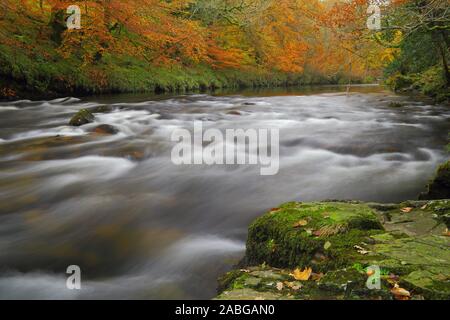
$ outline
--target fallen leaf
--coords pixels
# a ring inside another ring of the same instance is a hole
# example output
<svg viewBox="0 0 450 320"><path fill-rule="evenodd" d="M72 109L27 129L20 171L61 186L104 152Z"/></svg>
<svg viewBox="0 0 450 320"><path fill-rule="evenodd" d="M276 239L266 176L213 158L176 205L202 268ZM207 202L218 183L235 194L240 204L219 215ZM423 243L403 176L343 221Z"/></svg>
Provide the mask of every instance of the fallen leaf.
<svg viewBox="0 0 450 320"><path fill-rule="evenodd" d="M277 282L276 287L278 291L282 291L284 287L283 283L281 282Z"/></svg>
<svg viewBox="0 0 450 320"><path fill-rule="evenodd" d="M404 207L406 208L402 208L401 211L401 212L405 213L409 213L414 209L411 207Z"/></svg>
<svg viewBox="0 0 450 320"><path fill-rule="evenodd" d="M294 282L285 282L285 285L295 291L297 291L302 288L302 285L298 283Z"/></svg>
<svg viewBox="0 0 450 320"><path fill-rule="evenodd" d="M311 280L315 281L319 281L324 275L323 273L312 273L311 278Z"/></svg>
<svg viewBox="0 0 450 320"><path fill-rule="evenodd" d="M319 237L327 237L335 235L346 231L347 229L346 225L336 224L334 225L328 225L321 228L320 229L313 232L313 235Z"/></svg>
<svg viewBox="0 0 450 320"><path fill-rule="evenodd" d="M369 277L373 275L374 273L375 275L375 270L371 269L368 269L366 273Z"/></svg>
<svg viewBox="0 0 450 320"><path fill-rule="evenodd" d="M270 210L270 214L273 214L281 210L280 208L273 208Z"/></svg>
<svg viewBox="0 0 450 320"><path fill-rule="evenodd" d="M308 235L311 236L313 233L313 229L307 229L305 230Z"/></svg>
<svg viewBox="0 0 450 320"><path fill-rule="evenodd" d="M448 237L449 235L450 237L450 232L447 227L446 229L443 234L443 235Z"/></svg>
<svg viewBox="0 0 450 320"><path fill-rule="evenodd" d="M327 241L324 245L324 249L327 250L332 246L331 242Z"/></svg>
<svg viewBox="0 0 450 320"><path fill-rule="evenodd" d="M289 274L292 276L297 280L300 281L308 281L311 276L312 272L312 269L310 268L306 268L306 269L302 271L298 268L294 270L293 274Z"/></svg>
<svg viewBox="0 0 450 320"><path fill-rule="evenodd" d="M420 208L423 210L425 210L426 209L428 205L426 204Z"/></svg>
<svg viewBox="0 0 450 320"><path fill-rule="evenodd" d="M293 225L294 228L303 227L307 225L308 223L308 221L303 219L304 220L300 220Z"/></svg>
<svg viewBox="0 0 450 320"><path fill-rule="evenodd" d="M395 284L394 288L391 289L391 292L394 296L396 300L409 300L411 296L410 292L403 288L402 288L397 284Z"/></svg>
<svg viewBox="0 0 450 320"><path fill-rule="evenodd" d="M366 255L371 252L362 247L357 245L355 245L354 248L357 249L357 252L363 255Z"/></svg>

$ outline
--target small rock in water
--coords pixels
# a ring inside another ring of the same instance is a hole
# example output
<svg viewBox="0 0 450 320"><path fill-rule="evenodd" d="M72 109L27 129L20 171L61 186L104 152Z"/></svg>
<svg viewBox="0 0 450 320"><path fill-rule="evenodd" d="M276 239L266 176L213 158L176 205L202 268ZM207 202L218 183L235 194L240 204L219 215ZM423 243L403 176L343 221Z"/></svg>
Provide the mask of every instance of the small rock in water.
<svg viewBox="0 0 450 320"><path fill-rule="evenodd" d="M115 127L107 124L103 124L98 126L94 129L94 133L102 135L113 135L118 133L120 131Z"/></svg>
<svg viewBox="0 0 450 320"><path fill-rule="evenodd" d="M107 113L112 111L115 109L111 106L107 105L103 105L90 109L92 113Z"/></svg>
<svg viewBox="0 0 450 320"><path fill-rule="evenodd" d="M241 112L237 111L238 110L235 110L227 112L227 114L232 115L242 115Z"/></svg>
<svg viewBox="0 0 450 320"><path fill-rule="evenodd" d="M398 102L390 102L388 106L391 108L398 108L403 107L403 104Z"/></svg>
<svg viewBox="0 0 450 320"><path fill-rule="evenodd" d="M76 115L72 117L69 124L72 126L80 126L93 122L95 119L95 117L89 110L85 109L81 109Z"/></svg>

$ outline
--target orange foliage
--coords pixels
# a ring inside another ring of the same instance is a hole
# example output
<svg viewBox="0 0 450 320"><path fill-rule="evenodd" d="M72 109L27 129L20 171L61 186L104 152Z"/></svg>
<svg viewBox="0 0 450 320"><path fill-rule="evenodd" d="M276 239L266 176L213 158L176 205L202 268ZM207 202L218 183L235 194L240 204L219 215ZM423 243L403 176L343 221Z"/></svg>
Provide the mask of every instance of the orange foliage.
<svg viewBox="0 0 450 320"><path fill-rule="evenodd" d="M85 65L100 62L105 55L125 55L143 59L150 64L175 64L186 65L207 64L214 68L262 68L290 73L301 73L306 69L331 77L339 73L346 73L361 77L370 69L373 52L383 55L372 41L366 39L367 0L337 1L333 0L225 0L219 5L228 6L224 14L208 23L197 17L195 6L202 0L129 0L125 1L115 0L3 0L2 4L5 14L0 15L0 26L12 34L21 32L21 25L37 31L31 37L37 37L36 41L48 41L55 31L52 25L56 13L61 12L67 17L66 8L70 5L79 5L82 15L82 28L78 30L62 30L61 42L56 44L61 55L67 58L73 56L81 59ZM3 35L0 39L0 43L15 42L17 46L31 50L34 45L31 41L17 41L15 37L7 37ZM234 13L233 17L226 17L225 13ZM397 0L393 3L399 3L406 0Z"/></svg>

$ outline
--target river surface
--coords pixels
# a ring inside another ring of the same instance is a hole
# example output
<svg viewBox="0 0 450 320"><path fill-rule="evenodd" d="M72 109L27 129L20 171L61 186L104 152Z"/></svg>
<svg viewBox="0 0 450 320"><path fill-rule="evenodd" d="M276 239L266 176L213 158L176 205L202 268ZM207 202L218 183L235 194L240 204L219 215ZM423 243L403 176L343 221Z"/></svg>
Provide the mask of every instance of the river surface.
<svg viewBox="0 0 450 320"><path fill-rule="evenodd" d="M136 95L60 99L49 101L0 102L0 298L79 299L109 298L116 299L197 299L215 297L218 275L228 270L243 256L248 225L253 219L281 203L293 200L350 199L390 202L416 198L438 165L447 157L444 150L450 125L450 109L444 106L434 106L406 97L398 96L380 87L355 87L346 95L345 88L327 87L213 95L150 96ZM260 166L242 165L174 165L170 157L174 142L170 141L173 130L183 128L192 131L194 120L203 121L204 128L280 129L280 170L276 176L260 176ZM76 128L67 125L69 120L79 109L110 105L113 112L96 114L95 123ZM82 270L82 290L66 289L66 267L77 264ZM114 135L103 135L91 133L98 124L114 125L120 132ZM391 101L401 102L404 106L396 108L388 106Z"/></svg>

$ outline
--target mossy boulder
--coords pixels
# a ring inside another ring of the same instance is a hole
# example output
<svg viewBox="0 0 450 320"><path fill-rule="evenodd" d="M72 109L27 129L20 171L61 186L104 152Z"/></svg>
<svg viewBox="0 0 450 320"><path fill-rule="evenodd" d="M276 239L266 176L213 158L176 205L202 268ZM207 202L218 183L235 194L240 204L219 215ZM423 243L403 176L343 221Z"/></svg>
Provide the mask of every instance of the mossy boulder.
<svg viewBox="0 0 450 320"><path fill-rule="evenodd" d="M92 112L86 109L82 109L76 113L71 119L69 123L72 126L81 126L86 124L91 123L95 120L95 116L92 113Z"/></svg>
<svg viewBox="0 0 450 320"><path fill-rule="evenodd" d="M287 268L313 266L319 271L333 269L347 265L355 254L354 246L368 240L371 235L383 232L383 228L374 211L368 205L357 203L335 202L307 203L292 202L284 205L259 218L250 226L247 246L246 261L251 264L260 264L265 262L273 266Z"/></svg>
<svg viewBox="0 0 450 320"><path fill-rule="evenodd" d="M333 201L308 203L292 202L272 210L258 219L250 226L247 247L246 256L240 264L241 269L232 271L221 278L218 299L311 299L393 299L397 297L392 291L395 285L410 291L409 299L450 299L450 241L442 219L450 210L450 200L436 201L409 201L399 204L385 204ZM380 269L380 287L375 290L367 287L368 271L372 265ZM298 269L312 268L312 275L305 281L297 281L293 274Z"/></svg>
<svg viewBox="0 0 450 320"><path fill-rule="evenodd" d="M427 191L419 196L422 201L423 200L446 199L450 199L450 161L449 161L439 167L434 177L427 187Z"/></svg>

